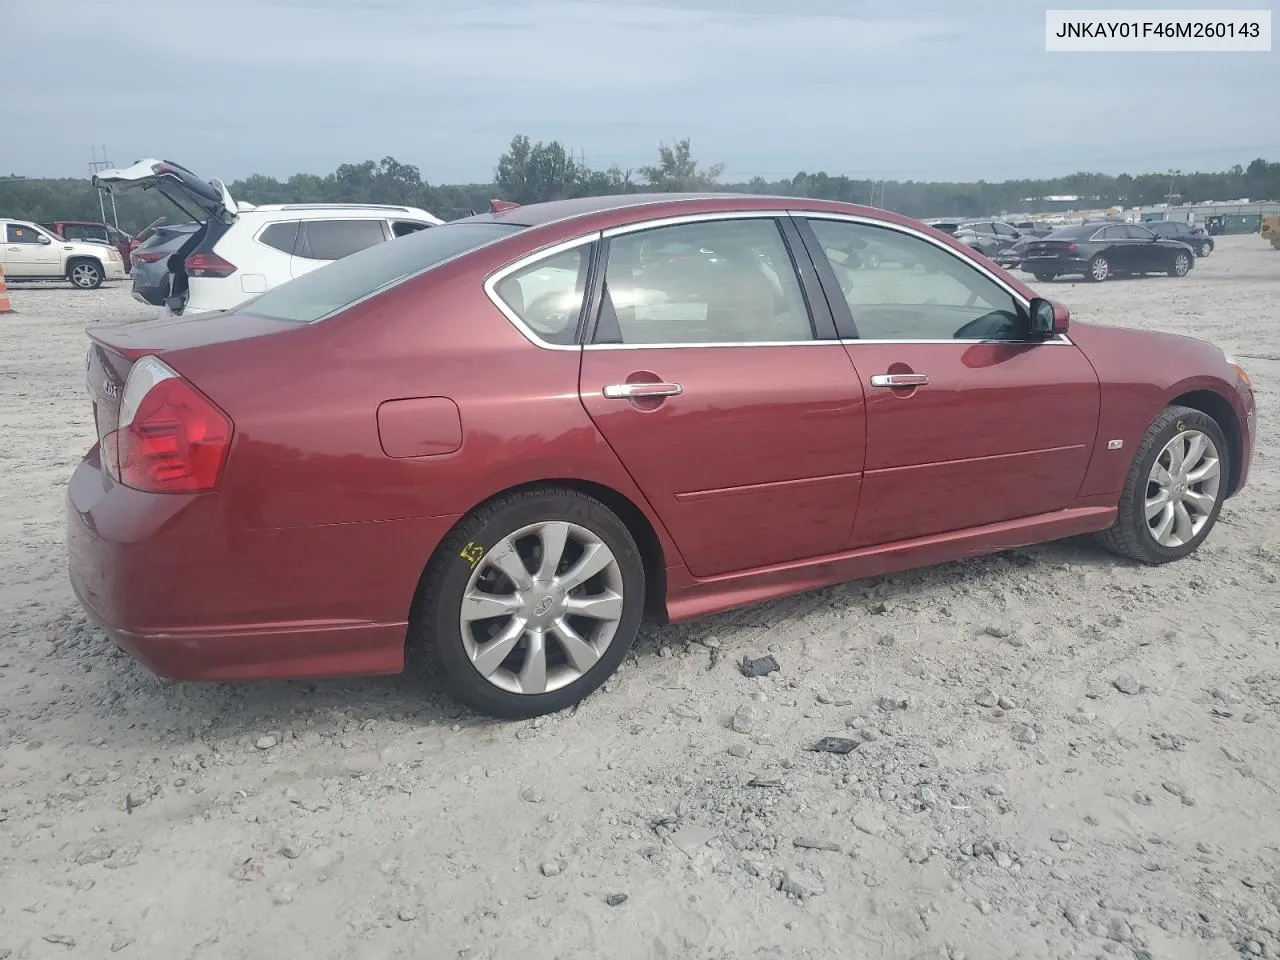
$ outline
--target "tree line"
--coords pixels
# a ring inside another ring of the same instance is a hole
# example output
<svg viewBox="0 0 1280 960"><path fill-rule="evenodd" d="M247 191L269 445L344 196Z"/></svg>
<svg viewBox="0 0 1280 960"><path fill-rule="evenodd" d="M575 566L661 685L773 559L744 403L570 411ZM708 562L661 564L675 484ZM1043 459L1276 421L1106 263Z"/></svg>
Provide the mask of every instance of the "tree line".
<svg viewBox="0 0 1280 960"><path fill-rule="evenodd" d="M1221 172L1111 174L1080 172L1059 178L971 182L882 181L801 171L789 179L770 181L760 177L737 183L724 182L725 164L702 165L694 158L689 138L659 145L656 163L634 169L594 169L577 158L559 141L534 141L517 134L499 159L491 182L455 185L429 184L418 167L390 158L343 164L327 175L298 173L284 180L257 174L227 185L234 199L255 203L310 202L396 203L424 208L449 221L486 208L493 197L520 203L635 192L714 191L810 197L876 205L911 216L976 216L1033 211L1042 207L1037 198L1064 195L1080 195L1082 208L1160 204L1172 192L1186 202L1248 198L1255 201L1280 198L1280 163L1257 159ZM97 220L100 216L100 198L87 179L44 179L0 176L0 215L39 222L74 219ZM171 221L182 219L169 202L152 192L135 191L116 197L116 210L122 228L135 231L162 215Z"/></svg>

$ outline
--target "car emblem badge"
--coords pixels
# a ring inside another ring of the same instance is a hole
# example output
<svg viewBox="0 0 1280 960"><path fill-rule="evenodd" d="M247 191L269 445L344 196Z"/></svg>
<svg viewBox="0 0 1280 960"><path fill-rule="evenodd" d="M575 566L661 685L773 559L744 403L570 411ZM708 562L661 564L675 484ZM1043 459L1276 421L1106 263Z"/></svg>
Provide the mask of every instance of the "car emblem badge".
<svg viewBox="0 0 1280 960"><path fill-rule="evenodd" d="M545 596L537 603L534 609L535 616L541 617L546 615L550 610L555 602L553 596Z"/></svg>

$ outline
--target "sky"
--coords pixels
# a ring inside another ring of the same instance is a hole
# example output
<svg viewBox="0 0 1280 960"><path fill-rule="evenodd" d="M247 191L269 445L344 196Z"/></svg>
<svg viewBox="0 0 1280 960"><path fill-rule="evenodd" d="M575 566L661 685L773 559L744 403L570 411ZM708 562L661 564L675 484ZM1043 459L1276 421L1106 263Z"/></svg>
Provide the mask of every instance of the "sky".
<svg viewBox="0 0 1280 960"><path fill-rule="evenodd" d="M434 0L182 0L100 8L138 11L132 16L85 16L83 0L0 0L0 50L31 68L9 76L0 144L0 175L87 176L93 146L121 167L145 157L167 159L227 182L255 173L284 178L295 172L327 173L343 162L390 157L416 165L430 183L486 182L513 134L560 141L594 167L637 168L656 160L657 144L688 137L700 163L725 163L724 181L790 177L800 170L899 180L999 180L1071 173L1221 170L1260 156L1280 162L1280 47L1269 53L1047 53L1044 10L1069 4L1014 0L516 0L455 5ZM1270 8L1277 27L1276 0L1184 3L1201 9ZM1160 3L1085 1L1079 8L1160 8Z"/></svg>

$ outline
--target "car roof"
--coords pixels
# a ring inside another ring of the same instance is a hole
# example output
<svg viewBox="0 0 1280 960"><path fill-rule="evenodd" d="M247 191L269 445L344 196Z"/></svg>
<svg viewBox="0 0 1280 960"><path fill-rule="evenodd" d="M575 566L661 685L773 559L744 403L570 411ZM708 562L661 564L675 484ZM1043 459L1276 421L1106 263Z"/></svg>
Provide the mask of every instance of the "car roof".
<svg viewBox="0 0 1280 960"><path fill-rule="evenodd" d="M529 228L547 227L556 224L572 225L580 229L608 229L612 226L665 218L723 212L788 211L817 213L826 212L867 217L882 222L919 229L920 221L886 210L838 201L777 195L718 192L698 193L643 193L589 197L543 202L476 214L451 223L491 222Z"/></svg>

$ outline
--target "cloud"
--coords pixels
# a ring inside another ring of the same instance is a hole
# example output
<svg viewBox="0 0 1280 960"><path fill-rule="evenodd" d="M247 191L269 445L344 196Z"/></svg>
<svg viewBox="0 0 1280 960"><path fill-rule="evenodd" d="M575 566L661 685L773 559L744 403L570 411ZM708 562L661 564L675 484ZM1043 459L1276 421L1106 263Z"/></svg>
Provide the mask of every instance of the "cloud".
<svg viewBox="0 0 1280 960"><path fill-rule="evenodd" d="M44 0L0 13L7 48L58 68L8 104L10 129L20 133L5 152L7 164L28 175L83 173L90 144L107 144L119 164L146 155L163 155L213 177L329 171L339 162L388 155L417 164L434 183L486 179L512 134L561 139L596 165L638 166L653 159L657 142L688 135L703 162L725 161L733 177L792 175L798 168L892 178L1000 178L1079 169L1221 166L1280 151L1280 134L1261 117L1280 113L1280 86L1268 55L1069 55L1044 53L1044 10L1023 0L994 0L962 8L951 0L898 0L892 5L853 0L530 0L467 7L407 0L224 0L217 5L178 0L134 18L85 19L70 0Z"/></svg>

